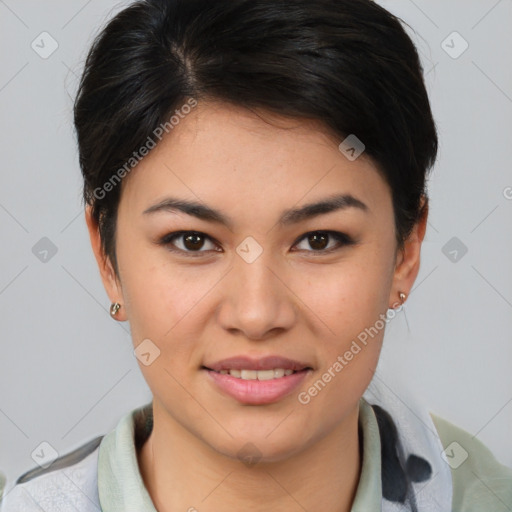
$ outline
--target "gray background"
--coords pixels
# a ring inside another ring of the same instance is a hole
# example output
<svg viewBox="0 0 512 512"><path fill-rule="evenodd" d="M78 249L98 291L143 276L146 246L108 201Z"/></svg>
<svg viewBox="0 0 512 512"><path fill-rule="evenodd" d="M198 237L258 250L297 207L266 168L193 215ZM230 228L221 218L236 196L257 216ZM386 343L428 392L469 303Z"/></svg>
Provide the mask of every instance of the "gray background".
<svg viewBox="0 0 512 512"><path fill-rule="evenodd" d="M0 37L2 60L0 72L1 152L0 222L2 242L0 254L0 323L2 330L0 366L0 467L11 480L36 465L30 455L44 440L62 454L115 427L121 416L152 398L133 354L128 323L113 322L108 313L109 301L102 285L87 234L80 197L81 180L71 119L72 102L86 51L103 22L126 4L106 0L72 1L0 0ZM416 32L407 29L420 50L440 139L440 154L429 184L431 207L420 273L405 308L388 326L378 375L389 391L400 395L400 386L407 386L424 406L474 434L487 445L501 462L512 467L512 255L512 173L510 169L512 124L512 31L512 0L435 0L381 0L381 4L411 25ZM47 31L59 46L46 60L30 47L34 40L40 51L51 49L51 41L40 33ZM459 56L463 40L449 35L456 30L470 46Z"/></svg>

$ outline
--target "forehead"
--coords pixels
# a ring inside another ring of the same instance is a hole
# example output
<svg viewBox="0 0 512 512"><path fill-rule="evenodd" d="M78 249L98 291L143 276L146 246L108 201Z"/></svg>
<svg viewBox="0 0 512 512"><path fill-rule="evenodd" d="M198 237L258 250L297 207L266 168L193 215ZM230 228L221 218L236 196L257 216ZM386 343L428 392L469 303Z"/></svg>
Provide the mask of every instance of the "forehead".
<svg viewBox="0 0 512 512"><path fill-rule="evenodd" d="M318 121L283 117L267 111L243 108L221 102L199 102L188 114L182 115L169 131L124 180L122 200L141 211L166 193L207 201L219 208L244 201L252 205L262 201L268 204L308 202L331 193L349 193L358 196L370 205L389 202L390 192L373 161L364 154L352 162L339 151L340 139Z"/></svg>

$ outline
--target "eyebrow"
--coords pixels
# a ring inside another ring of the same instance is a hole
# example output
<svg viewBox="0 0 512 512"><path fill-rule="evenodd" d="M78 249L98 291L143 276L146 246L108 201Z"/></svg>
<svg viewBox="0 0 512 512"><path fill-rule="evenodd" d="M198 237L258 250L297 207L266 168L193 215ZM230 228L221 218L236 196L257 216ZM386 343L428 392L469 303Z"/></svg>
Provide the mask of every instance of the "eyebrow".
<svg viewBox="0 0 512 512"><path fill-rule="evenodd" d="M320 215L351 208L356 208L368 214L370 211L369 207L363 202L350 194L338 194L314 203L310 203L303 206L286 210L282 213L277 223L282 226L288 226L313 218ZM144 215L165 211L170 212L174 212L178 211L198 218L205 221L221 224L232 230L234 222L227 216L218 210L197 202L171 197L167 197L143 211Z"/></svg>

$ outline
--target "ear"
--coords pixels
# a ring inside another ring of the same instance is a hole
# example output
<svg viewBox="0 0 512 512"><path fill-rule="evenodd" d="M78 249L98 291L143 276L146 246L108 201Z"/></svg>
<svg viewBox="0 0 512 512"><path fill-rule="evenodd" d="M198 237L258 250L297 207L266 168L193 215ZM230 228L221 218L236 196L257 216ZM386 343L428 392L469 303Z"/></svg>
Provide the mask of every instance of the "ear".
<svg viewBox="0 0 512 512"><path fill-rule="evenodd" d="M420 208L423 207L423 213L405 242L403 248L397 256L392 285L389 298L390 308L396 308L399 303L399 293L403 292L408 296L418 274L420 266L420 258L421 246L425 235L428 215L428 200L424 195L422 198Z"/></svg>
<svg viewBox="0 0 512 512"><path fill-rule="evenodd" d="M92 216L92 207L88 204L85 209L85 218L94 255L98 265L102 281L106 291L112 303L117 302L124 306L125 304L121 284L116 276L113 265L108 257L103 252L99 230L99 226ZM115 316L115 320L123 321L127 320L126 315L126 308L122 307Z"/></svg>

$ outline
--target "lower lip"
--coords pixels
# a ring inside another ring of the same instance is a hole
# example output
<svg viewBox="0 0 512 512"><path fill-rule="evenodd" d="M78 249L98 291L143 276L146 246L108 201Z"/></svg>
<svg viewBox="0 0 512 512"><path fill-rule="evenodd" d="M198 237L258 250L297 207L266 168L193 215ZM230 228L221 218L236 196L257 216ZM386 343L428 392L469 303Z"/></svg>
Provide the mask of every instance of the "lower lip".
<svg viewBox="0 0 512 512"><path fill-rule="evenodd" d="M246 380L234 377L228 374L223 374L210 370L205 370L217 387L226 394L245 404L257 405L264 404L269 404L278 401L291 393L300 385L311 370L303 370L290 375L268 380Z"/></svg>

